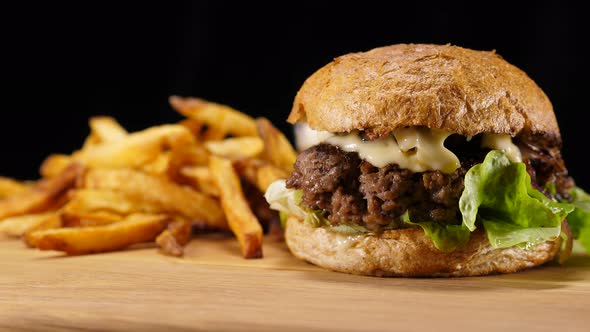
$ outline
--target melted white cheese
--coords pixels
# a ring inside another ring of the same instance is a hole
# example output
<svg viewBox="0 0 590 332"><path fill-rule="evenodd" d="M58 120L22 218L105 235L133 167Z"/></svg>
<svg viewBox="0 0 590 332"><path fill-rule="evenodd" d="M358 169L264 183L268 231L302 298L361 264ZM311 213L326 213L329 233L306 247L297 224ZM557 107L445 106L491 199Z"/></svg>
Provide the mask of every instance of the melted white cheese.
<svg viewBox="0 0 590 332"><path fill-rule="evenodd" d="M460 166L459 159L443 145L444 141L450 134L439 130L430 130L426 128L401 128L394 131L391 136L375 140L361 140L357 131L343 136L333 136L327 139L326 142L335 145L348 152L357 152L361 158L378 167L383 167L391 163L396 163L402 168L408 169L414 172L423 172L429 170L440 170L446 173L451 173Z"/></svg>
<svg viewBox="0 0 590 332"><path fill-rule="evenodd" d="M302 151L307 149L313 146L321 143L330 137L335 135L327 131L320 131L312 129L305 123L297 123L294 128L295 135L295 144L298 151Z"/></svg>
<svg viewBox="0 0 590 332"><path fill-rule="evenodd" d="M482 138L481 145L483 147L487 147L491 149L498 150L502 151L512 162L522 162L522 158L521 153L518 147L513 143L510 135L506 134L484 134Z"/></svg>
<svg viewBox="0 0 590 332"><path fill-rule="evenodd" d="M390 136L375 140L363 140L356 131L343 135L338 135L325 131L317 131L310 128L307 124L301 123L296 126L295 130L296 144L299 151L324 142L338 146L343 150L349 152L357 152L362 159L380 168L392 163L398 164L402 168L417 172L422 172L430 170L439 170L445 173L451 173L460 167L460 162L456 155L444 146L444 140L452 134L442 130L419 127L399 128L393 131ZM499 150L505 153L512 162L521 162L521 155L517 146L513 144L510 135L484 134L482 140L482 147L487 147Z"/></svg>

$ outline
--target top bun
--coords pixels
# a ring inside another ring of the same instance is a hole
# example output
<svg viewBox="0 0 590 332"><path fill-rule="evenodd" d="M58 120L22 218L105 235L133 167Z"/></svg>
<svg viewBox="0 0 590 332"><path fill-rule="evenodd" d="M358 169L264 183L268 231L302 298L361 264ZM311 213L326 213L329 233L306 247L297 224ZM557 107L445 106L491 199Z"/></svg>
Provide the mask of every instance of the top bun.
<svg viewBox="0 0 590 332"><path fill-rule="evenodd" d="M296 95L292 111L288 119L289 123L306 122L313 129L334 132L349 132L353 130L361 130L372 139L387 135L396 128L406 126L423 126L440 129L468 136L485 133L509 134L513 137L522 132L545 135L561 142L559 130L550 100L531 78L518 68L510 64L493 51L477 51L450 45L412 44L399 44L375 49L361 53L352 53L339 57L310 76Z"/></svg>

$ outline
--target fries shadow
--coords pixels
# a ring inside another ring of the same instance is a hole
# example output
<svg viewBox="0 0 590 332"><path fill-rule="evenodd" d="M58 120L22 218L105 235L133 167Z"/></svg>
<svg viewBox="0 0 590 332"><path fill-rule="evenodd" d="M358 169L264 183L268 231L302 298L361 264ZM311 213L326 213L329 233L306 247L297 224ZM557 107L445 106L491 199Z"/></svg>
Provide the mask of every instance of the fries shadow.
<svg viewBox="0 0 590 332"><path fill-rule="evenodd" d="M532 291L558 289L569 287L574 283L587 280L590 273L590 256L581 254L575 254L563 265L551 263L520 272L476 277L384 277L377 277L353 275L323 270L310 270L301 272L306 279L318 282L352 284L362 285L368 287L377 287L381 289L399 289L420 291L424 290L446 292L450 290L462 292L492 292L504 289L516 289L524 291Z"/></svg>

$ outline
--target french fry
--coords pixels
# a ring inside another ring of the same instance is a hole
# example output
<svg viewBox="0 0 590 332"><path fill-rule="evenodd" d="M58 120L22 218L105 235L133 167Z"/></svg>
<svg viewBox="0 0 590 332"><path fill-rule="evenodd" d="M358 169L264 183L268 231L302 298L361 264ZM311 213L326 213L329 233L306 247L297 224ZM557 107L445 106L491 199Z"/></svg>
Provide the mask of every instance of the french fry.
<svg viewBox="0 0 590 332"><path fill-rule="evenodd" d="M31 184L19 181L9 178L0 176L0 200L27 191L31 186Z"/></svg>
<svg viewBox="0 0 590 332"><path fill-rule="evenodd" d="M179 125L162 125L153 127L127 135L126 138L97 145L87 149L78 151L72 155L73 159L81 162L90 167L118 168L127 167L139 167L155 159L166 149L175 144L194 144L194 138L190 132L186 127Z"/></svg>
<svg viewBox="0 0 590 332"><path fill-rule="evenodd" d="M266 164L259 167L256 171L256 185L262 193L266 192L268 186L275 181L281 179L285 179L289 177L289 173L283 169L282 169L270 164Z"/></svg>
<svg viewBox="0 0 590 332"><path fill-rule="evenodd" d="M164 228L169 220L168 215L132 214L119 222L104 226L76 228L62 228L37 231L28 234L28 243L33 247L43 250L53 250L62 251L70 255L86 254L110 251L122 249L134 244L153 241Z"/></svg>
<svg viewBox="0 0 590 332"><path fill-rule="evenodd" d="M154 202L148 201L139 196L134 196L118 191L95 189L79 189L74 191L70 194L70 198L66 205L62 208L64 214L71 215L79 215L92 214L98 212L109 212L120 215L125 215L135 213L154 213L154 214L166 212L160 205Z"/></svg>
<svg viewBox="0 0 590 332"><path fill-rule="evenodd" d="M262 192L264 193L270 184L276 180L288 178L289 174L286 170L281 169L276 166L271 164L267 161L257 159L245 158L233 160L234 167L240 176L242 178L254 185Z"/></svg>
<svg viewBox="0 0 590 332"><path fill-rule="evenodd" d="M95 134L91 132L86 138L82 146L82 149L80 150L87 150L92 148L100 144L101 143L99 137Z"/></svg>
<svg viewBox="0 0 590 332"><path fill-rule="evenodd" d="M51 154L45 159L41 165L40 169L40 173L43 178L48 178L53 177L57 175L62 172L66 168L67 168L72 161L72 159L69 155L61 154Z"/></svg>
<svg viewBox="0 0 590 332"><path fill-rule="evenodd" d="M221 126L218 126L208 125L202 132L200 136L200 140L205 142L208 141L218 141L223 139L226 137L227 133L226 131L227 129Z"/></svg>
<svg viewBox="0 0 590 332"><path fill-rule="evenodd" d="M72 213L63 211L61 216L62 222L62 227L82 227L99 226L111 224L119 221L123 219L123 216L112 212L104 211L91 212L81 213Z"/></svg>
<svg viewBox="0 0 590 332"><path fill-rule="evenodd" d="M58 175L52 178L40 180L33 187L26 191L19 194L0 201L0 220L8 217L45 211L55 206L63 194L75 185L76 181L82 174L84 170L83 166L77 163L72 163Z"/></svg>
<svg viewBox="0 0 590 332"><path fill-rule="evenodd" d="M24 243L29 247L33 247L30 242L30 235L35 232L40 231L52 229L57 229L63 227L61 211L57 211L51 214L47 218L36 224L28 228L25 232L22 238Z"/></svg>
<svg viewBox="0 0 590 332"><path fill-rule="evenodd" d="M269 207L262 195L270 184L276 179L285 178L289 175L287 172L271 164L267 161L247 158L232 161L234 168L241 178L245 180L242 184L242 191L249 199L249 204L264 230L270 235L269 238L278 241L283 240L283 232L278 214Z"/></svg>
<svg viewBox="0 0 590 332"><path fill-rule="evenodd" d="M184 255L184 249L182 245L180 245L169 230L165 230L158 235L155 241L159 248L161 253L171 256L180 257Z"/></svg>
<svg viewBox="0 0 590 332"><path fill-rule="evenodd" d="M177 96L171 96L168 101L175 110L189 118L205 124L211 129L217 130L224 135L217 134L216 139L222 139L225 135L240 136L257 136L256 124L253 118L228 106L215 103L196 98L184 98Z"/></svg>
<svg viewBox="0 0 590 332"><path fill-rule="evenodd" d="M264 151L265 159L269 161L276 166L285 170L289 173L291 173L297 156L295 150L286 137L275 127L272 124L268 119L262 117L256 119L256 125L259 136L264 140Z"/></svg>
<svg viewBox="0 0 590 332"><path fill-rule="evenodd" d="M192 223L188 220L181 218L177 218L177 219L169 223L167 229L174 237L179 244L183 246L187 244L190 240L192 233Z"/></svg>
<svg viewBox="0 0 590 332"><path fill-rule="evenodd" d="M195 136L197 140L201 142L208 141L222 140L226 135L226 133L222 127L218 126L208 126L203 122L193 118L189 118L184 120L178 123L188 128Z"/></svg>
<svg viewBox="0 0 590 332"><path fill-rule="evenodd" d="M90 134L86 139L81 150L83 151L90 150L103 143L115 142L123 139L127 137L128 133L114 118L105 116L91 117L89 121L89 126L91 130ZM63 154L52 154L45 159L40 168L40 174L45 178L54 176L67 167L72 160L71 156Z"/></svg>
<svg viewBox="0 0 590 332"><path fill-rule="evenodd" d="M164 211L179 214L193 221L202 221L212 228L227 229L227 223L218 202L214 199L202 193L196 191L186 186L182 186L163 178L147 174L139 171L128 169L91 169L86 173L83 183L84 188L91 189L99 189L117 191L156 205Z"/></svg>
<svg viewBox="0 0 590 332"><path fill-rule="evenodd" d="M90 132L83 145L82 150L88 150L102 143L113 142L125 138L128 133L114 118L105 116L96 116L89 119Z"/></svg>
<svg viewBox="0 0 590 332"><path fill-rule="evenodd" d="M128 133L114 118L106 116L97 116L89 119L89 126L93 135L95 135L100 143L105 143L117 141L121 140L127 137Z"/></svg>
<svg viewBox="0 0 590 332"><path fill-rule="evenodd" d="M170 151L164 151L155 158L155 159L148 163L141 166L141 169L146 172L151 174L163 176L167 175L167 170L168 172L171 156Z"/></svg>
<svg viewBox="0 0 590 332"><path fill-rule="evenodd" d="M210 141L203 143L208 151L213 154L229 158L243 158L247 157L254 158L263 153L264 143L259 137L250 137L247 136L243 137L228 138L218 141Z"/></svg>
<svg viewBox="0 0 590 332"><path fill-rule="evenodd" d="M219 190L214 182L209 169L207 166L184 166L180 172L185 179L185 183L187 183L198 190L210 196L219 197Z"/></svg>
<svg viewBox="0 0 590 332"><path fill-rule="evenodd" d="M189 184L191 183L190 179L186 179L182 174L181 169L186 166L206 166L208 162L208 158L209 154L203 146L199 145L179 145L174 146L170 152L170 158L166 172L170 180L183 184Z"/></svg>
<svg viewBox="0 0 590 332"><path fill-rule="evenodd" d="M40 224L54 214L54 211L35 214L29 214L11 217L5 219L0 222L0 233L12 237L21 237L29 230Z"/></svg>
<svg viewBox="0 0 590 332"><path fill-rule="evenodd" d="M156 242L160 248L162 253L173 256L180 257L184 255L184 247L190 240L192 232L192 223L185 219L178 219L169 223L167 229L162 232L156 239Z"/></svg>
<svg viewBox="0 0 590 332"><path fill-rule="evenodd" d="M209 157L209 167L215 183L220 193L222 207L227 219L230 228L240 243L242 254L244 258L262 258L262 248L263 230L258 220L252 212L243 194L238 175L234 170L230 160L215 156Z"/></svg>
<svg viewBox="0 0 590 332"><path fill-rule="evenodd" d="M172 107L187 118L175 124L165 124L130 133L112 117L98 116L89 119L90 132L81 148L70 155L54 154L47 157L40 167L41 180L30 183L20 182L0 177L0 232L10 236L21 236L26 245L44 250L59 250L71 254L82 254L122 249L134 243L155 241L163 254L181 257L194 229L200 228L232 231L240 245L244 258L262 258L263 231L271 229L275 217L260 194L274 180L287 177L295 160L295 151L286 138L265 118L255 119L231 107L196 98L184 98L172 96L169 101Z"/></svg>
<svg viewBox="0 0 590 332"><path fill-rule="evenodd" d="M232 160L232 163L236 172L237 172L240 177L250 183L255 184L257 183L257 169L263 165L268 164L268 161L258 159L250 158L240 158L238 159Z"/></svg>
<svg viewBox="0 0 590 332"><path fill-rule="evenodd" d="M200 138L202 132L204 128L204 124L201 122L194 119L186 118L182 120L177 123L187 128L196 138Z"/></svg>

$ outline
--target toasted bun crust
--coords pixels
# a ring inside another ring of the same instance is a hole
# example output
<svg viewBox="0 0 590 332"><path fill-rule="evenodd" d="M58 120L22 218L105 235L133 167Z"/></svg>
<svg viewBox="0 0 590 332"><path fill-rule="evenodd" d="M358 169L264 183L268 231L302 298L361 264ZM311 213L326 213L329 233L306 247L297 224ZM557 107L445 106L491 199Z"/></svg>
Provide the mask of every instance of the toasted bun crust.
<svg viewBox="0 0 590 332"><path fill-rule="evenodd" d="M524 250L518 247L499 249L492 248L484 232L478 229L474 232L466 246L449 253L439 251L421 229L407 229L386 231L378 235L345 235L332 232L306 224L296 217L291 217L286 221L285 240L292 253L297 257L308 261L316 265L335 271L361 275L382 276L474 276L501 273L511 273L536 266L552 260L559 250L560 240L542 243L529 250Z"/></svg>
<svg viewBox="0 0 590 332"><path fill-rule="evenodd" d="M312 129L334 132L349 132L353 130L363 130L371 138L381 137L402 126L423 126L440 129L468 136L485 132L515 135L522 132L541 134L562 142L551 102L541 89L522 71L507 62L495 52L472 50L449 45L413 44L399 44L375 49L362 53L352 53L339 57L316 72L307 79L295 97L293 108L288 119L290 123L307 122Z"/></svg>

